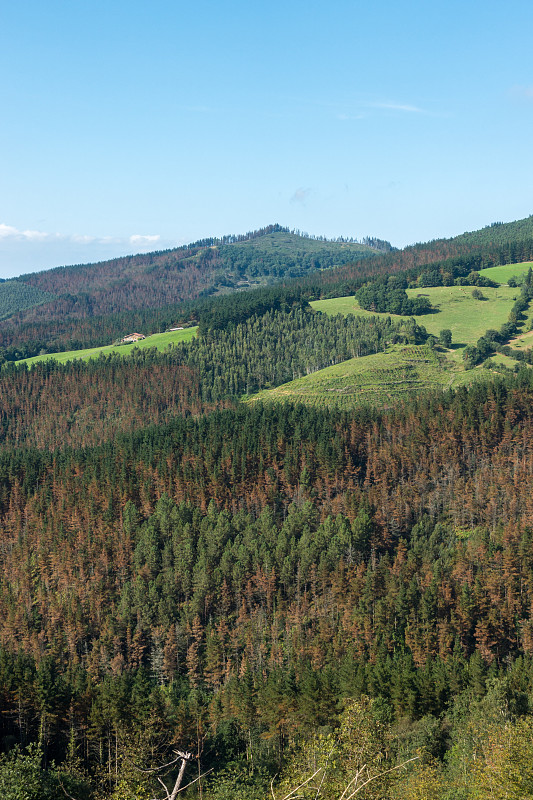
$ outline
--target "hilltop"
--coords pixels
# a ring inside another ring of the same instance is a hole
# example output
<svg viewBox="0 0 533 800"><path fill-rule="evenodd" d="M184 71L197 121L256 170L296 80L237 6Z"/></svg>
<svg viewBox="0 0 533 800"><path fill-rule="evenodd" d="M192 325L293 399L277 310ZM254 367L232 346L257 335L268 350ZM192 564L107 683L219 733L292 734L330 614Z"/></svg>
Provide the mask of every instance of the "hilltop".
<svg viewBox="0 0 533 800"><path fill-rule="evenodd" d="M279 225L272 225L240 236L205 239L179 248L123 257L97 263L61 267L21 276L17 279L0 284L0 312L3 298L9 291L11 316L20 312L16 322L52 320L69 314L77 318L89 317L146 307L154 308L195 298L238 290L251 285L274 283L285 278L300 277L311 271L340 265L391 249L390 243L370 239L366 244L347 240L331 241L290 231ZM33 305L25 296L23 304L14 294L14 288L34 293Z"/></svg>
<svg viewBox="0 0 533 800"><path fill-rule="evenodd" d="M17 279L17 291L48 292L42 296L35 295L33 307L8 316L5 309L0 322L0 350L9 361L46 353L106 346L129 330L141 330L148 333L163 331L182 320L194 325L203 315L229 322L245 319L248 314L289 303L352 295L367 282L381 276L397 275L408 281L431 287L437 274L458 276L498 265L527 261L533 257L533 216L511 223L489 225L479 231L395 250L383 240L367 239L362 243L344 240L330 241L301 234L276 225L243 235L204 240L176 250L129 257L99 264L58 268ZM0 298L13 285L12 281L0 285Z"/></svg>

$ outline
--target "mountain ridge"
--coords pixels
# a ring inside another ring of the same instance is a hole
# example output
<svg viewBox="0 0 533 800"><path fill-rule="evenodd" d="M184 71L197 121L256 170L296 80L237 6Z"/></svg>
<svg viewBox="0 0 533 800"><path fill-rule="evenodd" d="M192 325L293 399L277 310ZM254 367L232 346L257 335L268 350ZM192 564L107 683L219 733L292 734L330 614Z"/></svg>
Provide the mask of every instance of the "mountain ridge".
<svg viewBox="0 0 533 800"><path fill-rule="evenodd" d="M29 276L33 288L48 291L56 287L45 282L53 277L59 280L70 268L70 275L76 274L77 283L56 299L13 314L0 322L0 347L10 361L45 353L107 345L118 336L141 327L157 333L186 316L194 320L205 303L219 303L227 295L262 286L272 290L280 284L279 292L288 292L311 299L352 294L365 282L379 275L416 272L426 265L446 264L447 268L460 262L461 268L478 269L499 264L525 261L533 257L533 216L515 222L493 225L449 239L441 239L386 252L362 250L368 257L354 257L353 248L366 248L354 242L325 242L319 238L301 237L276 224L239 237L215 251L214 239L201 240L196 254L181 248L181 260L172 266L165 251L158 255L159 263L146 265L131 287L123 274L121 279L106 274L106 262L100 262L101 284L94 292L78 291L80 278L90 267L58 268ZM272 238L292 237L292 249L272 247ZM135 258L150 259L154 254L117 260L124 266ZM257 255L260 238L267 246ZM307 253L300 252L295 244L307 247ZM346 262L336 267L332 265L341 259ZM320 259L312 254L320 249ZM369 240L379 245L381 240Z"/></svg>

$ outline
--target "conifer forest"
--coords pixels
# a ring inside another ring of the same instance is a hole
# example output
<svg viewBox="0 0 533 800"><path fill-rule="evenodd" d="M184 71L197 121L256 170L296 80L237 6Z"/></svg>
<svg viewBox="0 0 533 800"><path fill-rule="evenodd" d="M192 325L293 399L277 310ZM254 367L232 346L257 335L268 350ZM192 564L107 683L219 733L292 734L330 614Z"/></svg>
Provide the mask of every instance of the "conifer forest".
<svg viewBox="0 0 533 800"><path fill-rule="evenodd" d="M483 292L503 284L483 272L533 259L533 217L524 220L397 250L386 242L313 239L275 224L243 236L208 239L180 249L98 264L50 270L0 284L0 738L0 797L6 800L268 800L400 800L533 799L533 275L524 266L502 325L469 342L427 333L440 311L428 295L434 287L459 289L483 304ZM454 369L458 381L398 391L392 375L383 393L347 401L341 390L327 389L313 405L296 400L285 385L313 379L325 370L396 352L429 352L437 369ZM50 354L108 344L134 330L153 334L177 326L199 326L195 338L160 351L151 348L59 363ZM316 300L351 296L360 313L328 315L311 307Z"/></svg>

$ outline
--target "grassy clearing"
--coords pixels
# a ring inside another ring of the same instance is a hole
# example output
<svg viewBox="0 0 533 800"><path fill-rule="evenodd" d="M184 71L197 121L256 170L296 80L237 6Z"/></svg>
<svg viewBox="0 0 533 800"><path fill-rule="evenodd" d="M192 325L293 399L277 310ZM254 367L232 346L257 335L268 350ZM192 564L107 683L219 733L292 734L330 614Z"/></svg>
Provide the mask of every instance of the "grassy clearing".
<svg viewBox="0 0 533 800"><path fill-rule="evenodd" d="M169 345L192 340L196 334L197 327L191 327L184 330L154 334L134 344L128 344L117 346L113 345L82 350L68 351L60 353L47 354L19 361L18 364L25 363L29 366L42 361L53 360L63 363L74 360L80 359L84 360L97 358L102 354L118 353L124 356L128 356L134 348L142 349L154 347L163 352Z"/></svg>
<svg viewBox="0 0 533 800"><path fill-rule="evenodd" d="M511 277L520 278L528 271L530 267L533 268L533 262L523 262L523 263L504 265L484 269L480 270L480 274L500 284L506 284Z"/></svg>
<svg viewBox="0 0 533 800"><path fill-rule="evenodd" d="M516 337L510 340L509 341L509 345L514 348L524 350L533 347L533 330L527 330L522 334L520 334Z"/></svg>
<svg viewBox="0 0 533 800"><path fill-rule="evenodd" d="M501 365L506 367L514 371L519 363L514 359L510 357L500 353L496 353L490 357L490 361L497 365Z"/></svg>
<svg viewBox="0 0 533 800"><path fill-rule="evenodd" d="M392 402L400 396L432 387L445 388L452 385L454 373L450 365L434 351L426 346L407 346L395 345L386 352L348 360L273 389L260 392L252 399L266 402L287 399L321 405L335 405L346 409L361 404L376 404L385 405Z"/></svg>
<svg viewBox="0 0 533 800"><path fill-rule="evenodd" d="M472 384L478 381L490 381L496 372L480 367L466 371L448 359L440 352L432 350L425 345L413 346L398 345L390 347L386 352L349 360L270 390L265 390L250 398L250 403L255 401L270 402L289 401L321 406L333 406L347 410L362 405L389 407L399 398L411 396L431 388L444 390ZM497 363L502 363L513 368L516 362L503 356L493 359Z"/></svg>
<svg viewBox="0 0 533 800"><path fill-rule="evenodd" d="M463 365L463 350L467 345L472 344L490 328L498 329L506 320L519 291L507 286L482 290L485 300L475 300L472 296L472 288L454 286L407 290L410 296L426 295L437 309L437 313L416 317L417 321L436 337L442 329L451 329L453 345L451 350L435 352L426 346L393 346L383 353L350 360L259 394L254 399L269 401L287 399L322 405L334 405L347 408L362 404L389 405L399 396L412 394L430 388L454 388L481 380L490 380L493 373L481 367L466 371ZM312 302L313 309L333 315L340 313L373 316L374 312L362 310L353 296ZM506 365L513 367L516 362L505 358Z"/></svg>
<svg viewBox="0 0 533 800"><path fill-rule="evenodd" d="M497 330L506 322L518 293L517 289L505 286L481 289L485 300L473 299L471 287L434 287L422 290L422 294L427 294L438 312L434 314L417 317L417 321L426 327L427 332L437 336L442 329L451 329L453 349L448 356L457 363L462 363L463 351L466 346L474 343L490 328ZM417 290L407 290L410 297L421 293Z"/></svg>
<svg viewBox="0 0 533 800"><path fill-rule="evenodd" d="M406 292L411 298L420 295L427 296L434 307L438 309L437 313L419 316L415 318L419 324L424 326L429 333L437 336L442 329L450 329L452 333L453 350L448 354L455 362L462 362L462 350L469 344L473 344L490 328L498 329L507 319L514 301L518 294L518 290L506 286L495 288L483 288L482 293L488 299L480 301L473 298L471 287L452 286L454 287L433 287L421 289L410 289ZM374 313L360 308L354 297L343 297L311 302L312 307L327 314L350 313L373 317ZM381 314L377 316L390 316L395 319L394 315Z"/></svg>
<svg viewBox="0 0 533 800"><path fill-rule="evenodd" d="M342 314L346 315L353 314L360 316L375 316L374 312L368 311L360 307L354 296L341 297L310 302L311 307L318 311L331 315ZM377 314L377 316L387 317L391 315L385 314Z"/></svg>

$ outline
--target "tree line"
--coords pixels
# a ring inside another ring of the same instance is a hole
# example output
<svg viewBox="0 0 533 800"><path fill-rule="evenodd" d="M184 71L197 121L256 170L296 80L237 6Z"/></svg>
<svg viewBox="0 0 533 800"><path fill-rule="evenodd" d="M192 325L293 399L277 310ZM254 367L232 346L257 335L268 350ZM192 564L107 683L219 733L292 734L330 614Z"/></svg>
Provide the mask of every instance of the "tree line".
<svg viewBox="0 0 533 800"><path fill-rule="evenodd" d="M134 258L120 260L120 280L110 289L98 283L107 279L105 264L80 267L84 282L95 281L95 290L101 292L103 305L91 294L71 294L58 298L51 319L47 303L0 323L0 347L5 359L12 360L38 355L40 351L54 352L105 345L127 331L141 328L151 333L173 325L177 320L196 319L203 313L218 315L218 309L228 302L227 295L209 297L215 277L212 251L205 255L205 265L200 265L199 252L193 249L189 254L181 253L183 269L175 267L168 252L148 255L154 260L153 271L142 274L133 286L131 302L121 295L129 291L127 276L136 270ZM339 267L315 271L303 277L281 280L279 287L280 297L287 294L307 300L353 294L378 276L397 275L412 285L444 285L462 279L470 281L472 274L485 267L530 260L533 256L533 233L529 219L448 240L440 240L357 260ZM251 294L258 298L249 303L264 304L269 300L275 309L282 300L276 299L276 287L254 288L236 295ZM479 274L473 283L486 285ZM42 289L53 289L52 284L43 283ZM223 317L231 316L227 305ZM100 265L102 275L98 278Z"/></svg>
<svg viewBox="0 0 533 800"><path fill-rule="evenodd" d="M90 446L113 438L120 432L166 423L175 417L201 414L235 403L243 396L276 386L348 359L382 351L393 342L419 343L427 338L426 330L410 321L393 322L389 319L343 316L331 317L299 307L287 311L275 311L253 316L229 329L207 329L197 338L160 352L155 349L134 350L126 359L116 352L93 360L60 364L51 360L36 363L31 367L6 364L0 375L0 442L3 446L48 448Z"/></svg>

